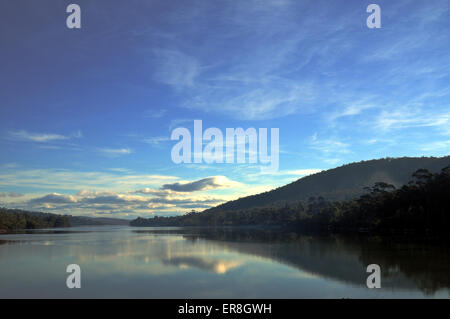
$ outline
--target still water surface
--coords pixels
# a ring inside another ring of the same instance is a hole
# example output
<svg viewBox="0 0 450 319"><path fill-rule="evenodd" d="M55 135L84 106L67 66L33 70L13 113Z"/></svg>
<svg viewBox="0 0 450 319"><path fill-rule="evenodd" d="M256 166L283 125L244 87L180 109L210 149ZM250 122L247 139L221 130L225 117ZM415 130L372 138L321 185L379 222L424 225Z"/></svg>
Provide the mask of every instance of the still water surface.
<svg viewBox="0 0 450 319"><path fill-rule="evenodd" d="M401 243L377 238L365 239L350 239L337 236L325 237L280 233L258 230L222 230L218 231L180 228L135 228L123 226L104 226L100 227L83 227L34 231L29 233L0 235L0 298L221 298L440 298L448 298L450 285L450 249L445 245L427 245L416 243ZM366 285L366 266L373 263L380 264L382 271L381 289L368 289ZM66 267L70 264L78 264L81 268L81 289L67 289L66 284Z"/></svg>

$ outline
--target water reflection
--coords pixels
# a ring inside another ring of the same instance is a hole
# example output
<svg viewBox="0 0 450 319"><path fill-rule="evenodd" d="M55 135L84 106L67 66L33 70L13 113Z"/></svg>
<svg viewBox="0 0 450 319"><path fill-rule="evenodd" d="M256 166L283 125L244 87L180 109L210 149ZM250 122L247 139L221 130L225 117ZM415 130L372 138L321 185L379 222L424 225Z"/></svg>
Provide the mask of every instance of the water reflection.
<svg viewBox="0 0 450 319"><path fill-rule="evenodd" d="M382 270L383 287L395 290L416 288L422 291L427 295L433 295L437 290L450 288L450 250L447 242L438 241L426 242L419 240L407 240L398 238L364 237L354 238L343 236L308 236L296 233L288 233L273 231L255 230L231 230L215 229L203 230L189 229L183 231L187 240L195 240L202 238L216 242L224 248L238 251L247 254L265 257L289 265L318 276L357 285L364 283L366 278L365 267L370 264L375 263L380 265Z"/></svg>
<svg viewBox="0 0 450 319"><path fill-rule="evenodd" d="M375 238L362 239L337 236L321 237L265 230L233 229L210 230L190 228L153 228L139 229L121 226L61 229L54 231L38 231L33 233L0 235L0 297L50 297L65 298L69 297L98 298L108 297L159 298L271 298L334 297L447 297L450 284L450 258L448 244L405 242ZM65 268L70 262L81 265L83 276L82 289L68 290L65 286ZM382 289L367 289L365 282L367 277L366 266L372 263L380 264L382 271Z"/></svg>
<svg viewBox="0 0 450 319"><path fill-rule="evenodd" d="M203 257L183 256L178 257L173 257L169 259L164 259L162 260L164 264L173 265L185 269L190 267L194 267L219 274L224 274L231 269L240 266L243 262L236 261L214 260L208 259Z"/></svg>

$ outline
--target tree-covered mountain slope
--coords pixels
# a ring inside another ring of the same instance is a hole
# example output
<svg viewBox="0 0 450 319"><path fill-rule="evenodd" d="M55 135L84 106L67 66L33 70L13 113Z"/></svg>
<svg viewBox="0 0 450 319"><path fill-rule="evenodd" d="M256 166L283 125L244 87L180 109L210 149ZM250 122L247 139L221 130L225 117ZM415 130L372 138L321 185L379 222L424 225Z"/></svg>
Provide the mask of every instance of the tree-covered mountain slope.
<svg viewBox="0 0 450 319"><path fill-rule="evenodd" d="M373 185L377 182L383 182L391 184L398 188L410 181L412 174L418 169L423 168L428 170L433 173L438 173L444 167L450 165L450 156L444 157L426 157L414 158L410 157L396 158L389 158L357 162L345 165L301 178L294 182L270 191L259 194L241 198L231 201L210 209L208 211L220 210L221 211L228 211L246 209L276 204L284 205L287 202L292 202L300 200L306 200L311 197L321 196L327 200L332 201L340 201L355 198L364 193L364 187L369 187Z"/></svg>

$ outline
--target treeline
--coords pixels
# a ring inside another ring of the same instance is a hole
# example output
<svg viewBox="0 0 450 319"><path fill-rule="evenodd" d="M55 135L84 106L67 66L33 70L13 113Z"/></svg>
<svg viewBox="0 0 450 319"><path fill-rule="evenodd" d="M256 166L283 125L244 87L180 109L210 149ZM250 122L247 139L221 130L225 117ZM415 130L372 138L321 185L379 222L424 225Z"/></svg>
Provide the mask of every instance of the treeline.
<svg viewBox="0 0 450 319"><path fill-rule="evenodd" d="M37 229L42 228L65 227L70 227L70 223L69 216L45 213L35 212L31 212L15 209L0 208L0 231L9 231L21 229Z"/></svg>
<svg viewBox="0 0 450 319"><path fill-rule="evenodd" d="M200 213L193 211L185 215L170 217L139 218L131 222L130 226L218 226L267 225L286 226L302 230L337 232L356 232L389 233L405 232L418 233L447 233L450 225L450 166L446 166L440 173L434 174L425 169L419 169L412 176L413 180L397 190L393 185L382 182L375 183L374 187L366 188L365 194L356 199L339 202L330 202L321 197L311 197L306 201L300 201L279 207L275 206L232 211L208 211Z"/></svg>
<svg viewBox="0 0 450 319"><path fill-rule="evenodd" d="M437 174L433 174L425 169L419 169L413 175L414 180L398 189L388 183L377 183L372 187L366 189L367 193L356 200L327 204L323 207L312 211L306 219L300 220L298 224L300 228L305 229L344 231L359 231L381 233L395 233L399 232L406 233L442 234L447 233L450 225L450 165Z"/></svg>

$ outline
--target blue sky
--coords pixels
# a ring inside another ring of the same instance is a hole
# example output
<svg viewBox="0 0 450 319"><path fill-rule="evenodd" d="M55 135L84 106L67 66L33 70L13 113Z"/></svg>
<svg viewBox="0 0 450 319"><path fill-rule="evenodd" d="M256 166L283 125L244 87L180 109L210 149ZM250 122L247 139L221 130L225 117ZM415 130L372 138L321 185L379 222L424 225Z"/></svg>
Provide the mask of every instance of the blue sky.
<svg viewBox="0 0 450 319"><path fill-rule="evenodd" d="M83 1L1 1L0 17L0 205L53 212L130 218L158 214L179 214L193 209L202 209L228 200L278 187L305 175L351 162L383 157L448 155L450 144L450 2L444 1L321 1L268 0L230 1ZM280 128L280 167L277 173L262 174L257 164L174 164L169 156L175 141L170 140L171 131L180 125L192 130L194 118L202 120L204 128ZM82 11L82 29L75 30L66 28L66 6L73 2L79 4ZM382 29L368 29L366 7L374 2L381 6Z"/></svg>

